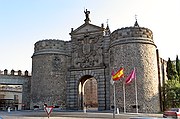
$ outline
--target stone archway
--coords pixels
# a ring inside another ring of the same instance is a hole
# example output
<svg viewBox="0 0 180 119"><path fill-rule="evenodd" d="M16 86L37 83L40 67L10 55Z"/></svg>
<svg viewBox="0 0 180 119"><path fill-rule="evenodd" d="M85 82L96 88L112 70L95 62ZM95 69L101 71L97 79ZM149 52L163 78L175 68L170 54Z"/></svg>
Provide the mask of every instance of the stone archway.
<svg viewBox="0 0 180 119"><path fill-rule="evenodd" d="M97 81L93 76L89 75L86 75L80 78L82 79L79 80L78 89L78 105L79 109L82 109L80 110L87 108L85 109L92 110L98 110L98 96L97 91L98 93L97 88Z"/></svg>

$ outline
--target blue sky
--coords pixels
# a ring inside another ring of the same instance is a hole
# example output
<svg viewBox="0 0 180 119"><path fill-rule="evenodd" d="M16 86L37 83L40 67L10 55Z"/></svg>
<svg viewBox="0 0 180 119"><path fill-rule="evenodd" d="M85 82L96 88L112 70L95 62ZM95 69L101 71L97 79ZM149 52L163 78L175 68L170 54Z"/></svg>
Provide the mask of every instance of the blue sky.
<svg viewBox="0 0 180 119"><path fill-rule="evenodd" d="M91 23L100 26L103 22L106 26L107 19L109 19L108 23L111 31L113 31L119 28L133 26L135 21L135 13L137 16L138 22L141 27L145 27L151 29L154 35L154 40L160 53L160 56L166 60L169 56L172 60L176 58L176 55L180 55L180 29L180 0L0 0L0 49L1 53L0 62L0 70L8 69L10 71L11 69L24 71L26 70L31 71L32 65L32 61L31 57L34 51L34 43L40 40L46 39L50 39L71 40L69 35L71 28L75 29L84 23L85 16L84 13L84 9L88 9L91 13L90 15Z"/></svg>

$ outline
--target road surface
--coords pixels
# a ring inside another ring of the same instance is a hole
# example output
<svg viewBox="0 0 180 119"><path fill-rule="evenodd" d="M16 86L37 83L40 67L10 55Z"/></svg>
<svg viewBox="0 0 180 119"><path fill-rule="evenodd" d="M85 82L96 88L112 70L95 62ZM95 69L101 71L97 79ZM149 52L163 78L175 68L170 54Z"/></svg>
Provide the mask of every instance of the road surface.
<svg viewBox="0 0 180 119"><path fill-rule="evenodd" d="M49 119L113 119L113 114L109 112L85 112L87 113L82 112L66 111L52 111L52 113L50 115ZM4 119L48 119L47 113L45 111L41 110L42 111L36 111L31 110L27 111L13 111L9 112L5 111L0 111L0 117L2 117ZM162 118L162 114L155 114L135 113L120 113L115 115L115 119L129 119L135 117L153 117Z"/></svg>

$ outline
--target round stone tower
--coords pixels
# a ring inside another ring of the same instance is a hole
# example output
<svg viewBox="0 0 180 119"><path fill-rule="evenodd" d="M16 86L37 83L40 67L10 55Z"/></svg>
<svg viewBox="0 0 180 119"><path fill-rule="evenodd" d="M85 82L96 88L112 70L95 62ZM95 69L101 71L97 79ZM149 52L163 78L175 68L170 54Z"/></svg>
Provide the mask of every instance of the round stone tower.
<svg viewBox="0 0 180 119"><path fill-rule="evenodd" d="M65 78L66 80L67 66L68 56L66 52L66 42L60 40L56 40L52 39L54 40L45 40L39 41L35 43L34 53L32 57L32 71L31 90L31 108L36 105L41 107L42 108L44 103L47 103L47 105L52 105L65 106L66 102L66 83Z"/></svg>
<svg viewBox="0 0 180 119"><path fill-rule="evenodd" d="M116 90L116 103L118 109L119 107L121 111L125 109L126 112L136 112L137 106L139 112L156 112L160 111L159 99L158 80L158 70L157 63L156 46L153 40L153 34L151 30L146 28L141 27L140 28L136 20L134 27L129 27L118 29L113 32L110 37L111 40L109 54L110 52L110 70L112 71L113 69L117 71L120 67L124 67L124 73L125 77L120 80L115 82ZM125 85L125 107L124 104L123 82L134 68L135 68L136 73L136 77L132 82L127 85ZM137 96L135 90L137 85ZM137 97L137 104L136 101L136 95ZM135 82L136 79L136 84Z"/></svg>

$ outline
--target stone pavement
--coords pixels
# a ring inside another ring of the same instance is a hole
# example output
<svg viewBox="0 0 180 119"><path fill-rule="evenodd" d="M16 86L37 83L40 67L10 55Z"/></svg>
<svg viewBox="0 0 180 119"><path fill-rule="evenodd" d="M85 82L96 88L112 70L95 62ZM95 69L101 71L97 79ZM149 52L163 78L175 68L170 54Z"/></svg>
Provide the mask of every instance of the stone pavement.
<svg viewBox="0 0 180 119"><path fill-rule="evenodd" d="M108 112L86 112L88 113L81 112L67 111L69 112L62 111L64 112L52 112L49 118L50 119L113 119L113 114ZM9 112L1 111L0 113L0 117L2 117L4 119L48 119L46 112L42 111L13 111ZM155 117L162 118L162 114L153 114L137 113L139 114L133 113L119 113L121 114L116 114L115 117L117 119L129 119L133 117Z"/></svg>

